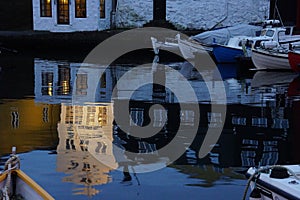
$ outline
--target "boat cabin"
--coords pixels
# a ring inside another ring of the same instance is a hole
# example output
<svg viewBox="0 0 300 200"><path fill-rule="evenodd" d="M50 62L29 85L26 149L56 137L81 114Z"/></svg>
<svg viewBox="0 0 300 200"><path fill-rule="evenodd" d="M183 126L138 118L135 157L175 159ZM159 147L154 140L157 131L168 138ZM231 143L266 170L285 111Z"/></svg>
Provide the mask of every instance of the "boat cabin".
<svg viewBox="0 0 300 200"><path fill-rule="evenodd" d="M109 29L111 24L110 15L112 8L112 1L106 0L32 0L33 4L33 29L41 31L62 32L87 31L97 31L102 30Z"/></svg>

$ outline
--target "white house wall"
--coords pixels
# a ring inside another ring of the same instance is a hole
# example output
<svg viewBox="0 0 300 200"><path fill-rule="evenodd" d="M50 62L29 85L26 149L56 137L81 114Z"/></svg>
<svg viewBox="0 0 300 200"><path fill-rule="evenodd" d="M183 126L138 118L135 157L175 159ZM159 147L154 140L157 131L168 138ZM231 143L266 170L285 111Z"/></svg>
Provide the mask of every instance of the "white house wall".
<svg viewBox="0 0 300 200"><path fill-rule="evenodd" d="M87 31L91 31L104 30L110 28L110 14L111 10L112 2L108 0L105 1L106 5L105 6L106 18L100 20L100 16L99 7L100 5L99 0L87 0L86 9L88 10L86 11L87 17L85 18L75 18L75 0L70 0L69 8L70 16L70 24L57 24L57 0L51 0L52 6L52 17L40 17L40 0L33 0L33 22L34 20L33 26L34 30L46 31L57 32L64 32Z"/></svg>
<svg viewBox="0 0 300 200"><path fill-rule="evenodd" d="M269 0L217 0L213 1L201 0L167 0L167 19L179 28L202 29L209 29L219 24L219 26L227 26L242 23L256 22L263 20L265 16L268 17L269 9ZM118 27L139 27L153 19L153 0L118 0L116 18Z"/></svg>

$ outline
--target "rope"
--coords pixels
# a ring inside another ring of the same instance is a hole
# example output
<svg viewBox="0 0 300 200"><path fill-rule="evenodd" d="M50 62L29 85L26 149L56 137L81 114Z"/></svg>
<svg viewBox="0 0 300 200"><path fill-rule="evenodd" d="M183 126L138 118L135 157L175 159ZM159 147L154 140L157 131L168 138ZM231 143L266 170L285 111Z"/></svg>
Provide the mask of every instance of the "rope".
<svg viewBox="0 0 300 200"><path fill-rule="evenodd" d="M8 164L12 164L10 165L14 167L11 168L20 168L20 160L18 156L14 154L12 154L10 158L6 161L4 169L7 170L8 168Z"/></svg>
<svg viewBox="0 0 300 200"><path fill-rule="evenodd" d="M4 187L2 189L2 196L3 194L2 200L8 200L10 199L9 194L11 183L11 174L12 170L21 168L20 167L20 160L18 156L14 154L11 154L11 157L6 161L4 169L5 171L1 173L0 174L7 174L6 182Z"/></svg>

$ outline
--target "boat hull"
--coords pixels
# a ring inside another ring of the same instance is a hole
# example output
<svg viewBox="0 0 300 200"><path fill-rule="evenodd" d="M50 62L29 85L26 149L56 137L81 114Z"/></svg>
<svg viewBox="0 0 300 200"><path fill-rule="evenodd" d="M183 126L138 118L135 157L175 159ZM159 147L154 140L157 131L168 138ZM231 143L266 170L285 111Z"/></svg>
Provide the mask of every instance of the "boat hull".
<svg viewBox="0 0 300 200"><path fill-rule="evenodd" d="M291 69L296 72L300 72L300 53L293 52L289 52L288 54L288 58Z"/></svg>
<svg viewBox="0 0 300 200"><path fill-rule="evenodd" d="M245 55L242 49L239 49L225 46L221 45L217 45L213 47L213 54L215 58L218 63L233 63L237 62L237 58Z"/></svg>
<svg viewBox="0 0 300 200"><path fill-rule="evenodd" d="M50 195L42 188L28 176L22 171L18 169L19 170L13 170L11 173L12 180L15 180L16 189L15 190L17 195L21 195L23 199L28 200L33 200L31 199L38 200L46 200L44 199L50 200L54 200L54 198ZM8 175L9 174L3 174L1 175L0 176L0 188L1 190L4 186L5 187ZM9 189L13 188L13 183L12 182L9 187L11 188Z"/></svg>
<svg viewBox="0 0 300 200"><path fill-rule="evenodd" d="M262 50L252 49L252 56L251 56L254 66L258 69L284 69L289 70L291 69L290 66L287 53L279 53Z"/></svg>
<svg viewBox="0 0 300 200"><path fill-rule="evenodd" d="M171 40L173 41L167 42L162 42L157 40L156 38L152 37L151 36L152 47L155 54L158 55L161 49L162 50L170 52L177 54L181 53L180 52L178 44L176 39Z"/></svg>
<svg viewBox="0 0 300 200"><path fill-rule="evenodd" d="M261 199L265 199L288 200L299 200L300 198L300 189L299 180L297 180L294 176L290 175L286 177L282 177L282 175L278 176L278 172L277 171L276 175L270 175L272 174L272 170L266 170L259 173L259 177L253 178L250 185L251 185L252 190L255 188L259 191L261 195ZM285 166L282 166L297 175L298 174L300 169L299 165L289 165ZM252 167L250 168L249 168L246 174L247 178L253 177L253 174L257 173L257 169ZM279 177L274 177L277 176Z"/></svg>
<svg viewBox="0 0 300 200"><path fill-rule="evenodd" d="M178 43L180 51L183 57L188 60L189 59L196 59L194 58L198 55L196 54L206 54L212 51L212 47L203 45L197 42L192 40L188 40L182 39L179 37L178 38Z"/></svg>

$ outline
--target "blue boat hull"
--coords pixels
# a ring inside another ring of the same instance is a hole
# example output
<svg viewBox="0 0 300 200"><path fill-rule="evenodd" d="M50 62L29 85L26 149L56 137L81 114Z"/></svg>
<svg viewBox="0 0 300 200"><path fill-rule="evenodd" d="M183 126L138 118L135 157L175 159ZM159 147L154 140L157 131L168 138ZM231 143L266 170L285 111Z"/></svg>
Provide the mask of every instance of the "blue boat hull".
<svg viewBox="0 0 300 200"><path fill-rule="evenodd" d="M237 57L242 56L244 56L244 54L243 50L224 46L214 46L213 49L213 54L215 58L218 63L233 63L237 62Z"/></svg>

